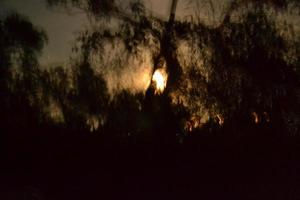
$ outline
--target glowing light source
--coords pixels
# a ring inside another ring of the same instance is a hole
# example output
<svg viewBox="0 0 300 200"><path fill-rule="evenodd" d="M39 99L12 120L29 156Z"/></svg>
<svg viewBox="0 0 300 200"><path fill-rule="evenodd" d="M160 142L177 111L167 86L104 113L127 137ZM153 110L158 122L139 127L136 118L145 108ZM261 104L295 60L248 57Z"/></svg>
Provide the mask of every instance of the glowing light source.
<svg viewBox="0 0 300 200"><path fill-rule="evenodd" d="M270 122L270 118L269 114L265 111L261 114L260 112L260 114L256 112L252 112L251 115L255 124L265 123L269 123Z"/></svg>
<svg viewBox="0 0 300 200"><path fill-rule="evenodd" d="M165 70L161 68L156 70L155 71L153 75L152 80L154 82L155 88L155 93L160 94L163 92L166 86L167 80L167 74Z"/></svg>
<svg viewBox="0 0 300 200"><path fill-rule="evenodd" d="M224 124L224 118L221 114L217 114L216 117L217 121L220 126L223 126Z"/></svg>
<svg viewBox="0 0 300 200"><path fill-rule="evenodd" d="M204 123L201 117L199 116L194 115L190 117L191 118L186 121L184 129L188 132L191 132L196 129L200 129L204 124Z"/></svg>
<svg viewBox="0 0 300 200"><path fill-rule="evenodd" d="M252 112L251 114L253 119L255 123L256 124L260 123L260 119L259 115L255 112Z"/></svg>

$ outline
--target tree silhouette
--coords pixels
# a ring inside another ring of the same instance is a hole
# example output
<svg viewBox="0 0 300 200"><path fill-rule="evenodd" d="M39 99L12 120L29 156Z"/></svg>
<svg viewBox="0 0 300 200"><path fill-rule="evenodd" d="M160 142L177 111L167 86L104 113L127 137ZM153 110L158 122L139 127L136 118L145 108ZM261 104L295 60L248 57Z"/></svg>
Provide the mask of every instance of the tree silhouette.
<svg viewBox="0 0 300 200"><path fill-rule="evenodd" d="M151 107L143 109L149 114L153 112L152 119L156 121L164 121L164 127L169 123L165 119L169 112L175 116L169 118L176 121L184 132L186 125L201 128L207 121L215 121L215 126L226 126L230 132L236 129L231 127L245 126L246 120L249 126L255 126L253 120L251 125L251 113L258 113L259 118L269 118L274 129L281 127L278 131L287 132L287 116L294 116L299 92L295 86L299 83L299 56L295 53L299 39L292 36L293 31L288 24L280 25L267 13L269 9L284 12L288 10L289 5L299 6L298 1L233 1L229 3L219 26L211 27L201 22L174 21L174 12L169 22L155 17L148 13L141 1L130 1L127 8L114 1L68 1L52 0L47 2L52 5L74 6L87 12L90 17L104 24L102 28L88 30L82 33L78 40L83 59L90 66L94 65L92 60L96 56L100 57L100 62L105 66L107 45L111 44L116 48L121 45L125 46L126 56L131 55L140 56L142 46L151 49L151 58L153 62L153 71L165 61L169 75L167 87L163 94L159 96L154 94L154 89L150 87L146 93L146 98L143 104ZM115 21L118 27L107 26L107 21ZM122 65L116 57L114 65ZM180 44L187 45L184 53ZM293 49L294 53L286 53L288 49ZM297 116L293 121L297 124ZM287 104L296 106L286 107ZM161 108L161 112L154 111ZM171 121L170 126L174 127Z"/></svg>
<svg viewBox="0 0 300 200"><path fill-rule="evenodd" d="M1 41L0 60L1 81L0 85L1 89L1 105L2 103L1 114L2 125L8 126L16 126L17 123L22 126L26 126L37 121L37 117L39 108L33 106L33 102L37 95L37 91L39 87L38 66L37 56L39 55L44 45L47 41L47 37L44 31L34 26L24 17L16 13L12 13L0 21L0 35Z"/></svg>

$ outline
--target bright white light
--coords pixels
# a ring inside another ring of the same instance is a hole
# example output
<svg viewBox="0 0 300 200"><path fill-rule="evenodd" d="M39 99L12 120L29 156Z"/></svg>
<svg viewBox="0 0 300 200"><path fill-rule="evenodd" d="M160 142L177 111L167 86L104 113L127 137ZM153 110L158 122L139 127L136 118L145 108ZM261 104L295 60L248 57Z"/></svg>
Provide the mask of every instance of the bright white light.
<svg viewBox="0 0 300 200"><path fill-rule="evenodd" d="M154 81L155 87L155 93L158 93L159 94L163 92L166 86L167 80L167 72L166 74L165 70L161 69L157 69L154 73L152 79L153 83Z"/></svg>

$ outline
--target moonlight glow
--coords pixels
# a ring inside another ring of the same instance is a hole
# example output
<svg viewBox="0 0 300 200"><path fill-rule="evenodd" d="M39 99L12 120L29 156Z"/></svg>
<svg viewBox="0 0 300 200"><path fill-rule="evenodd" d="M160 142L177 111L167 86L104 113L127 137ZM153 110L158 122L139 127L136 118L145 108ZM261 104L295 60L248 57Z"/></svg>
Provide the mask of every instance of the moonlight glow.
<svg viewBox="0 0 300 200"><path fill-rule="evenodd" d="M161 69L157 69L154 73L152 79L153 83L154 81L155 87L155 93L158 93L159 94L163 92L166 86L167 80L167 72L166 74L165 70Z"/></svg>

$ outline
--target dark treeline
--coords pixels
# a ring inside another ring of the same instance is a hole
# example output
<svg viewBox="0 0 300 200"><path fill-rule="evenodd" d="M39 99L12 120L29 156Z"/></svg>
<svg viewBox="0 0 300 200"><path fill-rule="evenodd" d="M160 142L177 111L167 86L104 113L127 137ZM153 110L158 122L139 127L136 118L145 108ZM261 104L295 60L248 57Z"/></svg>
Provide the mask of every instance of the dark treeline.
<svg viewBox="0 0 300 200"><path fill-rule="evenodd" d="M0 121L2 148L3 186L0 190L5 199L94 199L108 196L113 200L120 195L154 198L186 197L194 194L194 189L212 199L233 193L239 199L298 199L300 194L298 185L300 114L300 35L291 24L275 16L290 12L291 5L299 18L299 1L258 1L254 0L232 1L224 12L224 19L216 26L208 25L201 21L175 21L171 29L165 21L148 14L141 1L129 1L129 8L124 8L115 1L97 0L82 1L78 0L47 0L49 6L75 7L84 10L92 20L98 21L104 27L84 30L79 34L74 46L76 57L71 60L69 66L58 66L42 70L37 60L47 42L47 34L20 14L13 13L0 20ZM111 64L111 70L117 70L126 63L116 56L112 61L107 61L108 45L112 45L113 49L124 48L123 58L128 61L131 56L140 57L144 48L150 50L153 71L160 65L163 57L168 71L168 80L164 93L156 94L153 83L144 91L133 92L121 86L112 91L102 69ZM95 54L99 57L100 66L93 61ZM108 26L112 22L118 24L118 28ZM170 31L166 38L165 31Z"/></svg>

